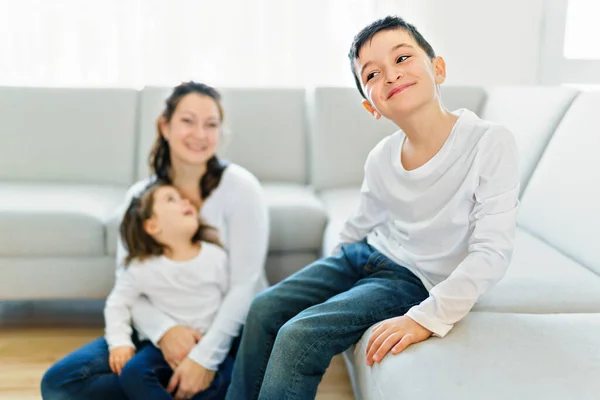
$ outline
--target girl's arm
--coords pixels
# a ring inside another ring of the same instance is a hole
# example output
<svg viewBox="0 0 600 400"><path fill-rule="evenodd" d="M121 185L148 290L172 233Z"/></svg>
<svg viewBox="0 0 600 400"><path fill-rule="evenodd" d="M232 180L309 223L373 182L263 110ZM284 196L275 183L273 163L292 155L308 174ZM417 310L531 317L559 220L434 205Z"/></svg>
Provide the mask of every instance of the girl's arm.
<svg viewBox="0 0 600 400"><path fill-rule="evenodd" d="M123 271L116 280L114 288L108 296L104 310L105 326L105 337L110 350L117 347L127 346L135 348L131 338L132 331L131 324L131 307L134 302L140 295L140 291L135 283L134 274L129 271Z"/></svg>
<svg viewBox="0 0 600 400"><path fill-rule="evenodd" d="M159 341L167 331L178 325L175 321L154 307L145 296L139 296L134 302L131 310L134 327L146 336L157 346ZM151 180L145 179L134 184L128 191L125 197L123 204L118 211L122 217L133 196L139 194ZM119 235L117 243L116 260L117 269L116 272L118 278L124 270L123 261L128 253L123 244L122 240Z"/></svg>
<svg viewBox="0 0 600 400"><path fill-rule="evenodd" d="M147 337L158 347L158 343L166 332L170 329L178 325L174 320L154 307L146 297L142 295L135 298L131 307L131 311L133 323L136 329ZM125 273L122 263L127 253L119 236L117 248L117 281L121 275Z"/></svg>

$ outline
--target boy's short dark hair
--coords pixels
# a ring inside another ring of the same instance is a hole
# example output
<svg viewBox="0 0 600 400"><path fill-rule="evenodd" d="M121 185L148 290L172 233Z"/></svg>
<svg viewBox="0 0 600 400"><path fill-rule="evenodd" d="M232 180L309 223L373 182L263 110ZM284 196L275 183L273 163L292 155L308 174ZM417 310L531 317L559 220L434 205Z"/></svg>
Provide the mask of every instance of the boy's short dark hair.
<svg viewBox="0 0 600 400"><path fill-rule="evenodd" d="M355 81L357 87L362 97L367 99L361 87L361 82L356 73L354 63L359 58L359 53L364 44L372 39L378 32L397 29L403 29L414 38L417 43L426 53L431 60L436 57L434 50L426 39L419 32L414 25L408 23L400 17L396 16L388 16L373 22L361 30L354 38L348 55L350 60L351 68Z"/></svg>

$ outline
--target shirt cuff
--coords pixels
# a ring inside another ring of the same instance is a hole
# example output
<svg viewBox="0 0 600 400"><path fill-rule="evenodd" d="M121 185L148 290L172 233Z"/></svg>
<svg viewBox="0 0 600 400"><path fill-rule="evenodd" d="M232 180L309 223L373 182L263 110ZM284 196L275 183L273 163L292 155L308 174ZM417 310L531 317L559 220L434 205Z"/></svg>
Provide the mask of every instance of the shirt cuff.
<svg viewBox="0 0 600 400"><path fill-rule="evenodd" d="M178 325L178 324L171 320L169 320L162 324L157 327L157 329L152 332L143 332L154 345L158 348L160 348L158 343L163 337L166 333L168 331L172 328Z"/></svg>
<svg viewBox="0 0 600 400"><path fill-rule="evenodd" d="M419 310L418 306L414 306L406 313L406 317L407 316L425 328L432 332L433 335L442 338L453 328L453 324L448 324L444 323L437 318L431 316Z"/></svg>
<svg viewBox="0 0 600 400"><path fill-rule="evenodd" d="M206 349L201 345L202 339L190 352L188 355L188 358L205 368L212 371L217 371L219 367L219 364L216 360L213 354Z"/></svg>
<svg viewBox="0 0 600 400"><path fill-rule="evenodd" d="M109 350L112 350L119 347L130 347L135 349L135 346L131 340L130 337L116 338L111 338L105 337Z"/></svg>

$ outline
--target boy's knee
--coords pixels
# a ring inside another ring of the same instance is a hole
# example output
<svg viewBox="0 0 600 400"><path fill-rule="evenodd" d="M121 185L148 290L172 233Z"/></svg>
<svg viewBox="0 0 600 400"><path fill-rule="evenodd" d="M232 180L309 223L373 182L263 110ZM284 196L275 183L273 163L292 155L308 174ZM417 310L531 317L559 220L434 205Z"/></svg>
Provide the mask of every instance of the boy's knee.
<svg viewBox="0 0 600 400"><path fill-rule="evenodd" d="M333 351L335 344L328 335L323 336L323 331L316 330L313 324L301 319L293 319L282 326L276 338L272 354L276 354L274 364L285 370L292 370L302 374L311 375L324 372L329 365L333 356L336 352Z"/></svg>
<svg viewBox="0 0 600 400"><path fill-rule="evenodd" d="M264 322L274 315L273 313L276 302L270 291L265 291L255 297L251 303L248 315L248 319L257 322L262 323Z"/></svg>
<svg viewBox="0 0 600 400"><path fill-rule="evenodd" d="M292 319L283 325L279 331L276 339L280 344L285 343L286 348L296 347L301 348L305 348L308 342L312 341L314 329L311 328L310 324L302 320L298 320Z"/></svg>

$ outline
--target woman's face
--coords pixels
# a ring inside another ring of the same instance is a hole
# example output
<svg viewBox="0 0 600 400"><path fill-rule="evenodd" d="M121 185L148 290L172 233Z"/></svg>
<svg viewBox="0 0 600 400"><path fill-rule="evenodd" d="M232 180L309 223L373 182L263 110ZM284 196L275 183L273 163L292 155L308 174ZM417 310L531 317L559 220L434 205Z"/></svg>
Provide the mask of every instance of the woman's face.
<svg viewBox="0 0 600 400"><path fill-rule="evenodd" d="M172 162L182 162L189 165L203 165L215 154L221 130L221 118L219 108L215 100L208 96L196 93L190 93L181 98L169 122L164 121L161 125L162 134L169 143Z"/></svg>

